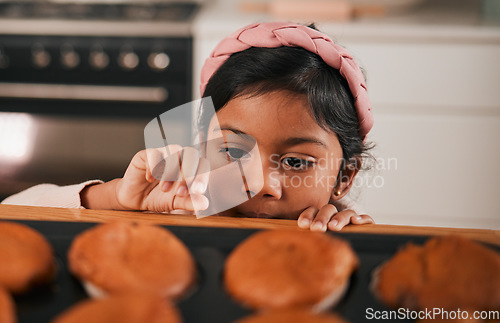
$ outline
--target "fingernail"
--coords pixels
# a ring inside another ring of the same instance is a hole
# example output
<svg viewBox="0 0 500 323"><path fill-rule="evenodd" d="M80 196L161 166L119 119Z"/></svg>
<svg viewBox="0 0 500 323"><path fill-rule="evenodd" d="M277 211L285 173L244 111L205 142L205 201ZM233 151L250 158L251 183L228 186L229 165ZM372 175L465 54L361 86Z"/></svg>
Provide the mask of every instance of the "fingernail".
<svg viewBox="0 0 500 323"><path fill-rule="evenodd" d="M337 226L338 225L338 221L334 219L335 220L330 221L330 224L333 226Z"/></svg>
<svg viewBox="0 0 500 323"><path fill-rule="evenodd" d="M301 219L299 222L299 226L303 228L309 228L311 221L308 219Z"/></svg>
<svg viewBox="0 0 500 323"><path fill-rule="evenodd" d="M319 231L323 230L323 226L325 226L320 222L314 222L311 226L311 230Z"/></svg>
<svg viewBox="0 0 500 323"><path fill-rule="evenodd" d="M177 189L176 194L182 196L187 194L187 190L185 186L183 185L182 185Z"/></svg>
<svg viewBox="0 0 500 323"><path fill-rule="evenodd" d="M204 184L199 182L195 182L197 183L193 183L193 185L191 187L191 192L199 194L203 194L205 192L206 188Z"/></svg>
<svg viewBox="0 0 500 323"><path fill-rule="evenodd" d="M165 192L169 190L171 188L172 184L171 182L164 182L162 186L162 191L166 191Z"/></svg>
<svg viewBox="0 0 500 323"><path fill-rule="evenodd" d="M194 195L192 199L194 210L195 211L199 211L206 210L209 206L209 202L207 198L203 196L198 196Z"/></svg>
<svg viewBox="0 0 500 323"><path fill-rule="evenodd" d="M362 217L360 215L356 215L358 216L355 216L356 220L362 220Z"/></svg>

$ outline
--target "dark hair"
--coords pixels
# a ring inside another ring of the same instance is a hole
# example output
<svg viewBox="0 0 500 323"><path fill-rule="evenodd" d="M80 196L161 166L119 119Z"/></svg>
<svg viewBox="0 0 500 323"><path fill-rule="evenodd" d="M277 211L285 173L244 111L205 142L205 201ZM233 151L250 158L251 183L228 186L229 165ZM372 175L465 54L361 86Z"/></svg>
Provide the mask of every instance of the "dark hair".
<svg viewBox="0 0 500 323"><path fill-rule="evenodd" d="M282 46L277 48L268 48L252 47L243 51L232 54L210 79L203 93L203 97L211 97L216 111L220 110L232 99L242 95L260 95L280 90L287 90L293 93L306 95L313 116L321 127L336 134L343 151L343 162L352 162L354 157L362 157L371 147L364 144L359 134L359 122L354 104L354 100L347 83L338 70L327 65L320 56L303 48ZM212 116L207 114L202 108L199 121L201 130L206 130Z"/></svg>

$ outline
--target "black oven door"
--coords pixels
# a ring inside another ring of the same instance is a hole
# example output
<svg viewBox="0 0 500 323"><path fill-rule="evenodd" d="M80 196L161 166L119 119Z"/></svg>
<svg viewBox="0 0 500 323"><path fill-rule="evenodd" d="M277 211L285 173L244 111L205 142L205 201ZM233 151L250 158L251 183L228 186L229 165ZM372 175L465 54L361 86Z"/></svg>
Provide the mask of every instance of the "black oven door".
<svg viewBox="0 0 500 323"><path fill-rule="evenodd" d="M149 38L145 37L85 37L0 35L0 199L33 185L46 182L63 185L94 179L109 180L122 175L134 153L144 148L144 128L151 119L170 109L191 101L192 77L192 39L188 37ZM191 111L186 110L182 121L171 120L169 127L179 132L179 136L190 137L189 130L179 126L191 118Z"/></svg>

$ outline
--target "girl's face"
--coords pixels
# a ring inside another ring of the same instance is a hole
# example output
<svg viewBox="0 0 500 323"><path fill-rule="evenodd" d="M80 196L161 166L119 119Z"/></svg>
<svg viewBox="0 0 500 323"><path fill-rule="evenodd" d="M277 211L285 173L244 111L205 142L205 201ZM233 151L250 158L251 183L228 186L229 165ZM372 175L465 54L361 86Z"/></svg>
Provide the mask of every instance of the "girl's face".
<svg viewBox="0 0 500 323"><path fill-rule="evenodd" d="M312 115L305 96L285 91L276 91L257 96L242 96L231 100L216 113L217 119L212 118L207 135L207 144L206 156L213 166L219 167L224 164L232 164L226 169L238 169L236 165L246 165L244 181L239 174L238 190L245 195L245 202L229 210L226 215L250 217L297 219L301 212L312 206L320 208L331 200L342 158L342 149L335 134L320 127ZM209 193L230 197L235 190L226 177L210 176ZM253 176L250 172L259 172Z"/></svg>

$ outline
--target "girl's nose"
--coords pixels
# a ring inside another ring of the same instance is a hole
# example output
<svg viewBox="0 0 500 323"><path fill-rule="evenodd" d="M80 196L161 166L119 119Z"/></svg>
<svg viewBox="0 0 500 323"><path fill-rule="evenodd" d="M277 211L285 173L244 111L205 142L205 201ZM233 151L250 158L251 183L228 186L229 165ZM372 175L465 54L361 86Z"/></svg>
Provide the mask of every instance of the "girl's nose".
<svg viewBox="0 0 500 323"><path fill-rule="evenodd" d="M259 169L260 174L255 170L249 172L245 172L245 176L244 181L245 185L242 188L250 198L256 195L260 195L265 198L280 199L282 195L282 188L280 176L279 172L274 169L267 167L263 168Z"/></svg>

